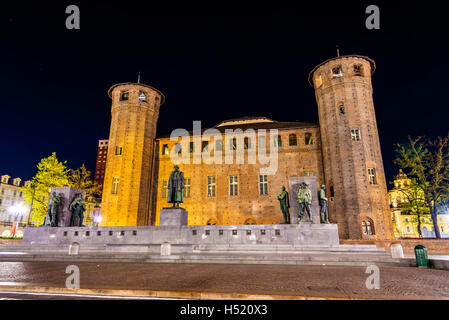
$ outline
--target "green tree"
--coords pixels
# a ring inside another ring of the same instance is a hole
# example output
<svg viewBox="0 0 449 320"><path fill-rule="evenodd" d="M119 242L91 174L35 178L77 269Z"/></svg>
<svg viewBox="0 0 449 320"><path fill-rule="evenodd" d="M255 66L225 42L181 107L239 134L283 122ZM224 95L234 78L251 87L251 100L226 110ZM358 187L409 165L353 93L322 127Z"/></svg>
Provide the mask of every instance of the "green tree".
<svg viewBox="0 0 449 320"><path fill-rule="evenodd" d="M411 185L404 188L398 190L401 192L402 199L406 201L401 203L401 213L409 214L412 215L412 222L417 222L417 231L420 237L422 237L421 222L422 216L429 213L429 208L426 206L425 201L424 194L418 183L417 184L416 179L412 179Z"/></svg>
<svg viewBox="0 0 449 320"><path fill-rule="evenodd" d="M25 200L28 204L33 203L31 213L30 222L37 226L42 225L43 224L47 209L49 193L50 189L54 187L67 186L69 182L68 170L66 166L66 161L59 161L54 151L51 156L41 159L37 166L37 173L32 179L30 184L22 188L21 190L24 194Z"/></svg>
<svg viewBox="0 0 449 320"><path fill-rule="evenodd" d="M87 170L87 169L83 163L82 166L76 170L70 169L69 172L69 185L75 188L85 190L85 199L94 202L95 204L99 204L101 200L101 196L102 190L101 186L96 182L92 180L91 175L91 171Z"/></svg>
<svg viewBox="0 0 449 320"><path fill-rule="evenodd" d="M435 140L425 139L422 137L413 138L409 137L409 144L397 144L396 149L397 158L393 162L404 169L408 169L410 177L415 179L417 185L422 191L425 204L429 210L433 223L436 237L440 239L440 231L437 218L438 206L443 204L442 202L449 193L449 134L445 137L439 137Z"/></svg>

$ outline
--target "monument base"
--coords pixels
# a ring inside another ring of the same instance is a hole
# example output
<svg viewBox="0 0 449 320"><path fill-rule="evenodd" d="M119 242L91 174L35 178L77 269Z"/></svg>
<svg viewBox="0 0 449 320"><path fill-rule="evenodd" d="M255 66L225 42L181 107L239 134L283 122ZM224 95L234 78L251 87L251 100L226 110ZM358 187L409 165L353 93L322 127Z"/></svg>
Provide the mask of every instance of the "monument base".
<svg viewBox="0 0 449 320"><path fill-rule="evenodd" d="M163 208L160 212L160 226L187 226L188 222L188 213L185 209L178 207L170 207L168 208Z"/></svg>

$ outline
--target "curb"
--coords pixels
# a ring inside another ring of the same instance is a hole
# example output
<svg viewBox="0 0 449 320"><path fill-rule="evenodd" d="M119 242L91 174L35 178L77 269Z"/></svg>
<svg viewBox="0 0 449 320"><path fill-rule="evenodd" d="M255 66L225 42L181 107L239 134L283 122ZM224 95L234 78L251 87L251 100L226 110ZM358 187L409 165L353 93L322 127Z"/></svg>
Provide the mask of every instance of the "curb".
<svg viewBox="0 0 449 320"><path fill-rule="evenodd" d="M379 300L377 299L343 298L319 297L314 297L287 295L270 295L256 294L234 293L201 292L179 291L163 291L147 290L117 289L72 289L57 287L27 286L16 286L0 285L0 291L35 293L62 294L94 295L107 297L111 296L134 297L138 298L147 297L174 299L210 300Z"/></svg>

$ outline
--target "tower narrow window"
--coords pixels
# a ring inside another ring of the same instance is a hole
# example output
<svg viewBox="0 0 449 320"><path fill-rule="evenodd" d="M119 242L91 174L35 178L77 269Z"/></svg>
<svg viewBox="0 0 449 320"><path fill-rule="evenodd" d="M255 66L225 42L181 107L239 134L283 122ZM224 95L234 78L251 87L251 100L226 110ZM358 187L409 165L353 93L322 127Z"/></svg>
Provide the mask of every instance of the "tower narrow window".
<svg viewBox="0 0 449 320"><path fill-rule="evenodd" d="M238 176L234 175L229 177L230 189L230 196L237 196L238 194Z"/></svg>
<svg viewBox="0 0 449 320"><path fill-rule="evenodd" d="M277 135L274 139L274 146L277 147L281 147L282 145L282 139L280 135Z"/></svg>
<svg viewBox="0 0 449 320"><path fill-rule="evenodd" d="M163 198L167 198L168 191L167 184L167 180L163 180L162 183L162 193L161 197Z"/></svg>
<svg viewBox="0 0 449 320"><path fill-rule="evenodd" d="M292 146L297 146L297 138L296 134L290 134L289 137L289 145Z"/></svg>
<svg viewBox="0 0 449 320"><path fill-rule="evenodd" d="M142 102L146 102L147 100L146 101L146 96L144 92L143 91L139 91L138 100L138 101Z"/></svg>
<svg viewBox="0 0 449 320"><path fill-rule="evenodd" d="M334 78L343 77L342 69L341 66L337 66L333 68L332 69L332 77Z"/></svg>
<svg viewBox="0 0 449 320"><path fill-rule="evenodd" d="M207 179L207 196L210 197L215 197L216 191L216 185L215 176L208 176Z"/></svg>
<svg viewBox="0 0 449 320"><path fill-rule="evenodd" d="M376 185L377 183L375 168L368 168L369 184L372 185Z"/></svg>
<svg viewBox="0 0 449 320"><path fill-rule="evenodd" d="M184 197L188 198L190 197L191 183L191 178L185 178L184 181Z"/></svg>
<svg viewBox="0 0 449 320"><path fill-rule="evenodd" d="M169 148L167 144L164 144L162 150L162 155L169 155Z"/></svg>
<svg viewBox="0 0 449 320"><path fill-rule="evenodd" d="M122 155L122 147L120 146L116 146L115 153L115 155L119 156L117 155Z"/></svg>
<svg viewBox="0 0 449 320"><path fill-rule="evenodd" d="M337 108L339 109L339 113L341 114L345 114L345 108L343 104L342 104Z"/></svg>
<svg viewBox="0 0 449 320"><path fill-rule="evenodd" d="M363 76L363 69L362 65L358 64L357 64L353 66L353 71L355 76Z"/></svg>
<svg viewBox="0 0 449 320"><path fill-rule="evenodd" d="M120 97L120 101L125 101L129 100L129 91L123 91L122 93L121 91Z"/></svg>
<svg viewBox="0 0 449 320"><path fill-rule="evenodd" d="M335 195L334 188L335 187L331 185L329 189L330 197L334 197Z"/></svg>
<svg viewBox="0 0 449 320"><path fill-rule="evenodd" d="M112 186L112 194L118 194L118 193L119 178L118 177L114 177L113 179Z"/></svg>
<svg viewBox="0 0 449 320"><path fill-rule="evenodd" d="M267 175L259 175L259 194L262 195L268 195L268 180Z"/></svg>
<svg viewBox="0 0 449 320"><path fill-rule="evenodd" d="M365 218L367 219L362 220L361 224L362 228L362 231L363 235L373 235L375 234L374 230L374 226L373 221L369 218Z"/></svg>
<svg viewBox="0 0 449 320"><path fill-rule="evenodd" d="M357 128L351 130L351 139L354 141L359 141L361 140L360 133L359 129Z"/></svg>

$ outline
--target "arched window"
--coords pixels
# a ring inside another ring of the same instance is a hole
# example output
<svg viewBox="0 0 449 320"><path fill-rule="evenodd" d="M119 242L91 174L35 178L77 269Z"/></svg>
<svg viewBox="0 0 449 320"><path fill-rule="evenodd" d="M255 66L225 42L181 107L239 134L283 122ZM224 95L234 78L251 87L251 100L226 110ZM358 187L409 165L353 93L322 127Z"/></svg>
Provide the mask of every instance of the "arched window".
<svg viewBox="0 0 449 320"><path fill-rule="evenodd" d="M343 77L342 69L341 66L337 66L333 68L332 69L332 77L334 78L339 77Z"/></svg>
<svg viewBox="0 0 449 320"><path fill-rule="evenodd" d="M289 145L292 146L296 146L297 144L297 138L296 134L290 134L289 137Z"/></svg>
<svg viewBox="0 0 449 320"><path fill-rule="evenodd" d="M372 220L373 219L368 218L364 218L361 223L362 227L362 231L363 235L373 235L375 234L374 229L374 224Z"/></svg>
<svg viewBox="0 0 449 320"><path fill-rule="evenodd" d="M121 91L120 100L121 101L125 101L129 100L129 91L123 91L122 93Z"/></svg>
<svg viewBox="0 0 449 320"><path fill-rule="evenodd" d="M207 221L206 225L217 225L217 220L215 218L211 218Z"/></svg>
<svg viewBox="0 0 449 320"><path fill-rule="evenodd" d="M139 91L138 100L138 101L145 102L146 102L146 95L143 91Z"/></svg>
<svg viewBox="0 0 449 320"><path fill-rule="evenodd" d="M339 113L341 114L345 114L345 108L343 104L340 104L338 108L339 109Z"/></svg>
<svg viewBox="0 0 449 320"><path fill-rule="evenodd" d="M311 133L306 133L305 136L305 144L308 145L312 145L313 143L313 138Z"/></svg>
<svg viewBox="0 0 449 320"><path fill-rule="evenodd" d="M353 66L353 71L355 76L363 76L363 69L362 65L358 64L357 64Z"/></svg>
<svg viewBox="0 0 449 320"><path fill-rule="evenodd" d="M244 224L247 225L255 225L256 223L255 219L253 218L249 218L245 220Z"/></svg>

